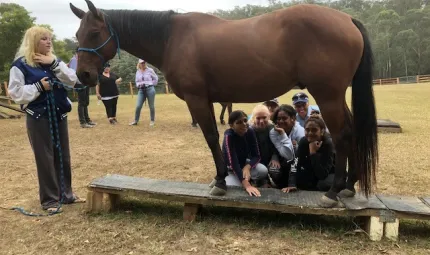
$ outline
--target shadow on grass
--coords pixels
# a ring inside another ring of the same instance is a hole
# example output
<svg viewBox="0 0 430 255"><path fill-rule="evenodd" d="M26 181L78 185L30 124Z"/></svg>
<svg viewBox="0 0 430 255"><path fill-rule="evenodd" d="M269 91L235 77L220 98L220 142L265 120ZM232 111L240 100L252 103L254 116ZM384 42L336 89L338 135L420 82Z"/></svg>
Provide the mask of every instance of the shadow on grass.
<svg viewBox="0 0 430 255"><path fill-rule="evenodd" d="M318 236L322 236L337 240L351 240L350 244L357 241L367 240L367 234L360 230L363 226L363 222L361 218L342 216L314 215L298 214L296 215L271 211L209 206L204 206L200 211L194 223L190 224L183 220L183 203L151 199L144 199L132 197L124 197L121 201L116 211L104 214L91 214L89 215L93 220L106 218L111 220L120 221L136 222L141 221L162 228L179 228L200 230L200 232L211 233L215 235L221 235L227 230L233 228L242 231L262 231L267 233L278 234L282 237L287 236L305 238L309 238ZM430 238L430 223L426 221L410 220L401 220L400 225L400 236L399 243L406 243L428 249L430 248L430 242L426 241ZM392 243L387 241L388 244Z"/></svg>

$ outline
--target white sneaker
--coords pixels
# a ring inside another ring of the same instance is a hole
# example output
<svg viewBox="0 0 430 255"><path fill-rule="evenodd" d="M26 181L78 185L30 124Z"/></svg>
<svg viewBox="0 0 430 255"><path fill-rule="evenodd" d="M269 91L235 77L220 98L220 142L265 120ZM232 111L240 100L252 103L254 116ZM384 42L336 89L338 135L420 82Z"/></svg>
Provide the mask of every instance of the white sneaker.
<svg viewBox="0 0 430 255"><path fill-rule="evenodd" d="M150 127L154 126L155 124L155 122L153 121L150 122Z"/></svg>

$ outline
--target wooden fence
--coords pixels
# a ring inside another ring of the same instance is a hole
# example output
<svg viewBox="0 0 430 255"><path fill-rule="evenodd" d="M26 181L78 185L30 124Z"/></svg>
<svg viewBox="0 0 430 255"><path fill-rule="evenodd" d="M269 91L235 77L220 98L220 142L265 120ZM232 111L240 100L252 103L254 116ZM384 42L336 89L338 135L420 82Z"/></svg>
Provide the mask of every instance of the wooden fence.
<svg viewBox="0 0 430 255"><path fill-rule="evenodd" d="M418 75L416 79L417 84L418 83L421 83L430 82L430 75Z"/></svg>
<svg viewBox="0 0 430 255"><path fill-rule="evenodd" d="M373 84L376 85L386 85L399 84L400 82L400 78L388 78L386 79L377 79L373 80Z"/></svg>

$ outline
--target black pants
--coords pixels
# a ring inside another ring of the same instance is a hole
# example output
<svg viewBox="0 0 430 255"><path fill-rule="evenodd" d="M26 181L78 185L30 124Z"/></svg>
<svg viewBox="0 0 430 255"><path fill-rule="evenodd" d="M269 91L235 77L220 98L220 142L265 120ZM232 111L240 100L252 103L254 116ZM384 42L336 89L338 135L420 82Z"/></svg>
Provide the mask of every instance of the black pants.
<svg viewBox="0 0 430 255"><path fill-rule="evenodd" d="M47 118L41 118L37 120L27 114L26 122L28 137L35 157L39 186L39 195L41 204L43 209L46 209L57 206L61 198L61 191L63 191L65 195L63 203L72 203L74 200L71 185L71 170L69 145L68 128L67 117L58 123L59 134L62 153L64 185L62 188L60 172L59 150L55 147L51 137L49 122ZM54 129L54 137L56 137L55 128Z"/></svg>
<svg viewBox="0 0 430 255"><path fill-rule="evenodd" d="M321 180L317 178L316 177L312 169L301 169L301 171L297 170L296 181L297 179L297 188L304 190L309 190L328 191L331 187L334 181L334 173L329 174L325 178Z"/></svg>
<svg viewBox="0 0 430 255"><path fill-rule="evenodd" d="M84 89L80 89L77 91L78 95L78 112L80 124L84 124L89 122L91 121L89 117L88 110L89 100L89 88L88 86ZM75 86L78 88L82 88L82 84L81 86Z"/></svg>
<svg viewBox="0 0 430 255"><path fill-rule="evenodd" d="M103 100L103 103L105 107L107 116L109 118L114 118L116 117L117 105L118 97L115 98L107 100Z"/></svg>

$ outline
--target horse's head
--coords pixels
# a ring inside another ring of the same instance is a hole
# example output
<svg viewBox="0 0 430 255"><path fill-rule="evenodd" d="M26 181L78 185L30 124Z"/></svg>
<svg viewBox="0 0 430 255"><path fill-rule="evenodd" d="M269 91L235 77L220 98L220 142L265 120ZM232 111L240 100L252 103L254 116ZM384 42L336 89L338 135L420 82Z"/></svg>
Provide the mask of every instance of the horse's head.
<svg viewBox="0 0 430 255"><path fill-rule="evenodd" d="M91 1L85 0L90 11L86 13L82 10L76 7L70 3L70 7L72 11L81 21L80 26L76 34L79 45L78 52L78 61L77 76L82 83L89 86L94 86L97 84L98 76L103 70L104 66L108 60L112 59L115 55L118 47L118 39L104 13L98 10Z"/></svg>

